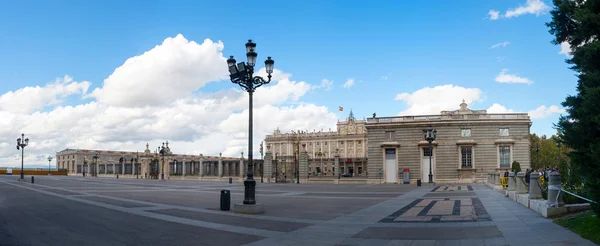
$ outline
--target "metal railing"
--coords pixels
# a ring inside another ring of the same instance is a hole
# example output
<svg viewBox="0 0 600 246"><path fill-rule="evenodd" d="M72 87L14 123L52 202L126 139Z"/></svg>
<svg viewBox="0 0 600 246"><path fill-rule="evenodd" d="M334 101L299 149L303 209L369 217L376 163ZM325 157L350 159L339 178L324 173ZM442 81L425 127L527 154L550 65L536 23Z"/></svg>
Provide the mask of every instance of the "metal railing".
<svg viewBox="0 0 600 246"><path fill-rule="evenodd" d="M409 116L382 117L372 118L367 118L367 124L380 123L410 122L427 121L435 121L458 120L500 120L504 119L511 120L529 120L530 118L527 113L509 113L505 114L458 114L436 115Z"/></svg>

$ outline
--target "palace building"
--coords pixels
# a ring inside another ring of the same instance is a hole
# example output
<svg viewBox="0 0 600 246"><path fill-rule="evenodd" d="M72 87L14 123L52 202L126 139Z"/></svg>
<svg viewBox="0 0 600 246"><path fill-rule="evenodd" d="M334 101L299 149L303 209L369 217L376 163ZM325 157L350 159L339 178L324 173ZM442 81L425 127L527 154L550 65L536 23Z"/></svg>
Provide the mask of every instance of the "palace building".
<svg viewBox="0 0 600 246"><path fill-rule="evenodd" d="M434 182L445 183L459 183L482 182L486 180L486 173L510 170L513 161L519 162L523 170L530 167L529 139L531 120L527 113L488 114L485 110L469 110L464 100L459 109L454 111L443 111L438 115L385 117L369 118L366 125L368 140L368 166L369 180L379 180L386 183L398 183L402 180L401 173L404 169L409 169L411 184L420 178L423 183L428 182L431 158L431 168ZM424 138L424 130L430 126L437 130L437 136L430 149L428 142Z"/></svg>
<svg viewBox="0 0 600 246"><path fill-rule="evenodd" d="M128 178L161 179L192 179L215 180L226 180L230 177L242 179L246 176L248 161L242 157L238 158L218 156L212 156L176 154L172 152L167 141L162 155L159 150L150 151L148 143L144 152L117 151L105 150L71 149L66 149L56 153L56 162L58 170L67 170L68 175L80 175L104 177L114 177L118 176ZM253 159L254 168L257 172L254 177L259 179L262 168L262 160Z"/></svg>
<svg viewBox="0 0 600 246"><path fill-rule="evenodd" d="M530 167L529 139L530 127L532 123L527 113L488 114L485 110L470 110L464 100L459 109L452 111L443 111L438 115L374 117L363 120L356 120L351 112L346 121L338 122L336 131L294 131L282 134L278 128L272 135L266 135L265 141L268 149L265 161L265 176L270 176L278 182L298 178L298 182L315 183L403 183L403 171L408 170L410 182L415 184L419 178L424 183L428 182L430 166L433 182L442 183L467 183L484 181L488 172L502 172L509 170L513 161L518 161L523 169ZM438 133L431 145L424 139L423 130L431 126Z"/></svg>
<svg viewBox="0 0 600 246"><path fill-rule="evenodd" d="M340 160L339 174L350 176L361 176L366 177L367 163L367 143L366 120L356 120L352 112L350 114L346 121L338 122L336 131L322 131L324 130L310 132L298 130L287 133L283 133L277 128L273 134L265 136L265 143L272 153L274 162L272 176L278 180L285 181L296 177L302 143L305 145L309 163L307 177L334 177L336 172L334 163L336 150Z"/></svg>

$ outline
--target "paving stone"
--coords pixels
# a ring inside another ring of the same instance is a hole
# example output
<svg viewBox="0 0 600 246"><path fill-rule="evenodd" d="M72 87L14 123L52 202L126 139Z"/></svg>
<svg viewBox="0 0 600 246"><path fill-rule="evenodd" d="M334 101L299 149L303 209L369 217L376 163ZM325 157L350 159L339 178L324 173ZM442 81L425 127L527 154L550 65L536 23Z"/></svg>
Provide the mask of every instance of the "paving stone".
<svg viewBox="0 0 600 246"><path fill-rule="evenodd" d="M460 245L463 246L479 246L484 245L484 239L467 239L465 240L460 240Z"/></svg>
<svg viewBox="0 0 600 246"><path fill-rule="evenodd" d="M491 238L485 238L484 241L485 246L502 246L509 245L507 241L504 237L495 237Z"/></svg>
<svg viewBox="0 0 600 246"><path fill-rule="evenodd" d="M432 203L430 202L434 200L431 199L425 199L415 205L416 206L420 207L424 207L428 205L430 204L428 203Z"/></svg>
<svg viewBox="0 0 600 246"><path fill-rule="evenodd" d="M461 203L461 206L473 206L472 200L470 199L460 199Z"/></svg>
<svg viewBox="0 0 600 246"><path fill-rule="evenodd" d="M467 216L474 217L476 216L474 207L472 206L460 206L460 216Z"/></svg>
<svg viewBox="0 0 600 246"><path fill-rule="evenodd" d="M266 220L251 218L241 218L241 217L207 213L188 211L177 209L166 209L162 210L153 210L150 212L155 213L162 214L204 221L222 224L240 226L252 228L286 232L290 232L302 228L309 226L311 224L278 221Z"/></svg>
<svg viewBox="0 0 600 246"><path fill-rule="evenodd" d="M413 240L391 240L386 246L410 246L413 242Z"/></svg>
<svg viewBox="0 0 600 246"><path fill-rule="evenodd" d="M423 207L414 207L410 209L402 214L400 217L416 217L423 209Z"/></svg>
<svg viewBox="0 0 600 246"><path fill-rule="evenodd" d="M452 215L452 211L454 206L455 201L437 201L433 207L427 212L427 215Z"/></svg>
<svg viewBox="0 0 600 246"><path fill-rule="evenodd" d="M414 240L411 245L412 246L435 246L436 242L436 240Z"/></svg>
<svg viewBox="0 0 600 246"><path fill-rule="evenodd" d="M459 246L460 244L460 240L438 240L437 242L436 240L435 246Z"/></svg>
<svg viewBox="0 0 600 246"><path fill-rule="evenodd" d="M497 237L502 235L495 226L490 226L488 227L470 227L450 228L444 227L432 228L428 227L424 228L394 228L374 227L370 227L352 236L353 238L388 239L394 240L395 239L402 239L421 240L425 239L434 240L451 240L470 239L492 237Z"/></svg>

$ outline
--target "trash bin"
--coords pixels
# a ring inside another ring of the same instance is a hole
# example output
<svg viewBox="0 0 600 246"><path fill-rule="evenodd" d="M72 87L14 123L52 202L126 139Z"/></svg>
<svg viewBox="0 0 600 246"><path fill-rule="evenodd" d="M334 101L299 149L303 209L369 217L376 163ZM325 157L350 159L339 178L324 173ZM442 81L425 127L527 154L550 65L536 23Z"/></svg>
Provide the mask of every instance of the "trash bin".
<svg viewBox="0 0 600 246"><path fill-rule="evenodd" d="M403 184L409 184L410 182L409 169L404 169L403 172Z"/></svg>
<svg viewBox="0 0 600 246"><path fill-rule="evenodd" d="M421 179L417 179L417 186L421 186Z"/></svg>
<svg viewBox="0 0 600 246"><path fill-rule="evenodd" d="M229 177L229 184L232 184L232 179L233 178Z"/></svg>
<svg viewBox="0 0 600 246"><path fill-rule="evenodd" d="M224 211L229 211L230 209L230 191L228 190L221 190L220 205L220 209Z"/></svg>

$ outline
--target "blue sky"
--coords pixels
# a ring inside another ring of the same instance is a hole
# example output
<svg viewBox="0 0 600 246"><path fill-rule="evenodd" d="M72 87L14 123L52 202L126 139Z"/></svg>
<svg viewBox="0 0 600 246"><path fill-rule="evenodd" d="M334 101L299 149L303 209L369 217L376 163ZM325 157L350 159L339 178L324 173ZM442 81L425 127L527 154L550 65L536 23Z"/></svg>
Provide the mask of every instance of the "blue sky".
<svg viewBox="0 0 600 246"><path fill-rule="evenodd" d="M257 43L258 61L262 62L268 54L276 61L275 68L292 75L291 81L302 81L317 88L306 91L298 100L291 99L274 105L281 108L296 107L301 103L327 107L327 113L346 118L349 109L353 109L355 116L362 118L377 112L377 116L393 116L402 113L413 113L424 107L435 113L443 109L457 109L461 99L430 94L429 98L415 95L413 104L394 99L401 93L413 94L427 87L452 85L454 89L475 88L481 92L470 104L471 109L489 109L494 104L509 111L528 112L545 105L546 112L533 120L532 133L553 134L552 123L557 121L562 102L567 95L575 93L576 78L565 62L567 55L558 53L562 47L551 44L552 37L544 23L550 20L548 9L552 6L550 0L430 1L261 1L110 1L3 1L0 7L0 96L27 87L43 86L67 75L75 81L90 81L88 93L103 86L103 82L130 57L139 56L161 44L165 39L182 34L187 40L202 43L204 39L223 43L222 56L235 55L238 61L244 58L244 44L250 37ZM82 98L81 94L73 93L63 97L60 103L48 103L39 111L50 112L60 107L88 104L96 100L92 97ZM236 87L226 80L217 79L198 86L196 92L215 93ZM502 83L495 81L503 69L507 80L533 83ZM318 88L324 78L333 82L331 89ZM499 19L490 19L490 10L498 11ZM350 78L356 82L348 88L342 87ZM439 88L435 93L458 92ZM337 112L337 106L344 106L345 112ZM320 127L332 124L319 122ZM242 108L231 111L239 114ZM77 141L64 141L67 145ZM495 49L491 47L506 42Z"/></svg>

